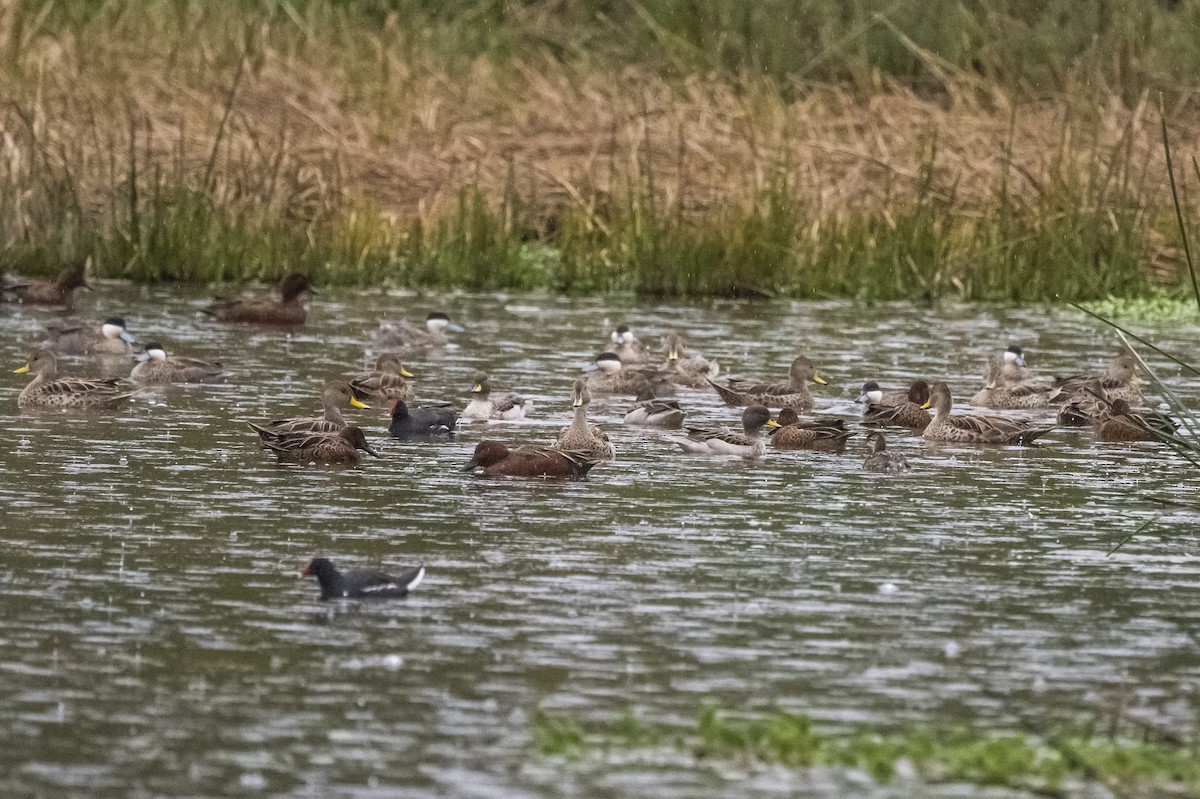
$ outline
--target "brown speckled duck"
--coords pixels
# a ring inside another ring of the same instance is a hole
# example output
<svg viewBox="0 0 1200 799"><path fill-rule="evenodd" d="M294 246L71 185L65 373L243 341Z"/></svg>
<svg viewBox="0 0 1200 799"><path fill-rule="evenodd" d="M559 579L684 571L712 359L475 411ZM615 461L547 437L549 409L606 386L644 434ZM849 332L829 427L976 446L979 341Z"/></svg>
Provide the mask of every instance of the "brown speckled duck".
<svg viewBox="0 0 1200 799"><path fill-rule="evenodd" d="M810 410L813 405L813 399L807 388L808 380L823 385L827 382L818 375L811 361L806 356L798 356L792 363L789 370L789 379L787 383L753 383L749 381L732 379L724 387L708 379L709 385L713 386L726 404L731 406L752 405L756 404L795 408L800 411Z"/></svg>
<svg viewBox="0 0 1200 799"><path fill-rule="evenodd" d="M876 431L869 434L867 438L868 455L864 461L862 468L867 471L878 472L901 472L910 468L905 457L901 454L886 450L886 440L883 434Z"/></svg>
<svg viewBox="0 0 1200 799"><path fill-rule="evenodd" d="M49 408L72 409L108 408L128 399L138 393L123 391L116 380L96 380L68 377L57 378L57 361L53 352L43 349L32 352L27 364L15 370L15 374L33 372L34 377L18 395L18 408Z"/></svg>
<svg viewBox="0 0 1200 799"><path fill-rule="evenodd" d="M774 428L781 426L771 417L770 410L762 405L749 405L742 414L743 431L739 433L723 430L716 430L707 428L687 427L688 438L670 438L685 451L695 454L728 455L749 459L762 457L765 453L765 444L759 433L765 425Z"/></svg>
<svg viewBox="0 0 1200 799"><path fill-rule="evenodd" d="M185 383L214 383L224 381L229 375L220 364L197 359L168 355L161 344L154 342L145 344L145 351L137 357L139 362L133 368L130 374L131 381L144 385L159 385Z"/></svg>
<svg viewBox="0 0 1200 799"><path fill-rule="evenodd" d="M784 407L775 419L780 426L769 431L772 446L778 449L803 450L813 450L840 454L845 450L848 438L853 435L852 431L846 430L843 420L802 422L794 408Z"/></svg>
<svg viewBox="0 0 1200 799"><path fill-rule="evenodd" d="M1173 436L1178 428L1178 424L1165 415L1154 412L1145 413L1132 411L1128 403L1121 398L1111 402L1096 421L1094 427L1097 440L1112 442L1137 441L1162 441L1164 436Z"/></svg>
<svg viewBox="0 0 1200 799"><path fill-rule="evenodd" d="M349 383L357 397L375 397L392 402L399 400L407 402L412 400L414 392L410 381L414 376L403 364L399 355L395 353L383 353L377 359L374 370L360 374L350 379Z"/></svg>
<svg viewBox="0 0 1200 799"><path fill-rule="evenodd" d="M1064 378L1055 378L1049 398L1051 402L1068 402L1084 392L1087 386L1097 380L1107 401L1124 400L1132 405L1140 404L1144 399L1139 386L1142 380L1137 373L1136 363L1133 358L1126 356L1119 356L1112 361L1104 375L1092 374L1079 374Z"/></svg>
<svg viewBox="0 0 1200 799"><path fill-rule="evenodd" d="M341 381L334 381L326 385L322 391L323 417L304 417L274 420L260 425L251 423L251 427L261 435L303 432L312 433L335 433L348 425L341 411L347 407L364 408L370 407L357 399L348 383Z"/></svg>
<svg viewBox="0 0 1200 799"><path fill-rule="evenodd" d="M291 273L282 278L279 288L279 298L268 296L219 298L201 311L220 321L291 327L301 327L307 320L307 311L303 303L303 294L313 292L309 277L299 273Z"/></svg>
<svg viewBox="0 0 1200 799"><path fill-rule="evenodd" d="M1004 363L993 356L989 361L985 387L974 395L970 401L971 406L1001 410L1045 408L1050 405L1050 387L1027 382L1010 382L1004 376Z"/></svg>
<svg viewBox="0 0 1200 799"><path fill-rule="evenodd" d="M931 414L921 406L929 399L930 391L926 381L918 380L913 383L908 392L906 401L893 406L878 404L871 404L864 410L862 424L870 426L889 426L902 427L917 431L924 430L932 420Z"/></svg>
<svg viewBox="0 0 1200 799"><path fill-rule="evenodd" d="M86 284L85 276L87 260L72 262L64 267L54 281L50 281L6 274L0 282L0 299L4 302L72 309L75 290L79 288L91 288Z"/></svg>
<svg viewBox="0 0 1200 799"><path fill-rule="evenodd" d="M276 454L280 462L302 465L337 466L358 466L361 462L360 450L379 458L378 453L370 447L362 430L353 426L347 426L334 433L315 433L297 432L276 434L261 438L264 447Z"/></svg>
<svg viewBox="0 0 1200 799"><path fill-rule="evenodd" d="M682 339L677 333L672 331L665 338L664 345L666 360L662 369L668 380L676 385L694 388L709 388L708 381L717 377L720 371L720 365L715 361L709 361L701 355L687 350Z"/></svg>
<svg viewBox="0 0 1200 799"><path fill-rule="evenodd" d="M615 448L608 437L598 425L589 424L587 420L587 408L591 400L587 382L578 378L573 385L571 394L574 411L573 421L569 426L561 430L553 448L581 454L597 460L615 459Z"/></svg>
<svg viewBox="0 0 1200 799"><path fill-rule="evenodd" d="M1034 428L1026 421L994 416L972 415L951 416L953 401L946 383L939 382L932 385L930 398L925 404L926 409L932 407L934 411L934 419L923 431L925 439L964 443L1001 444L1029 444L1055 428L1051 427Z"/></svg>

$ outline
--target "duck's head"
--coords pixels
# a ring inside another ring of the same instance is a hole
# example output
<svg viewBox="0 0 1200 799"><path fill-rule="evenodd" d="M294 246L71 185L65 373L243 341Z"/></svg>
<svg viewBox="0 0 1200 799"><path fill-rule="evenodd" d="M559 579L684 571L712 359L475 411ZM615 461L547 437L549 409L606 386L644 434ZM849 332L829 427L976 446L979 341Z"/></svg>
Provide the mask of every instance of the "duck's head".
<svg viewBox="0 0 1200 799"><path fill-rule="evenodd" d="M672 331L666 337L665 344L667 360L674 361L679 359L684 346L681 337L676 333Z"/></svg>
<svg viewBox="0 0 1200 799"><path fill-rule="evenodd" d="M290 273L281 279L279 290L283 301L291 301L306 291L311 294L315 293L312 287L310 279L306 275L299 273Z"/></svg>
<svg viewBox="0 0 1200 799"><path fill-rule="evenodd" d="M45 349L34 350L26 364L14 370L14 373L21 374L30 372L48 377L52 377L56 374L57 360L53 352Z"/></svg>
<svg viewBox="0 0 1200 799"><path fill-rule="evenodd" d="M1111 416L1127 415L1131 413L1131 409L1128 402L1123 399L1112 400L1109 410Z"/></svg>
<svg viewBox="0 0 1200 799"><path fill-rule="evenodd" d="M1122 382L1130 382L1135 385L1139 385L1143 382L1142 378L1137 374L1137 368L1135 360L1128 356L1119 356L1113 360L1108 370L1108 378Z"/></svg>
<svg viewBox="0 0 1200 799"><path fill-rule="evenodd" d="M477 371L472 378L472 386L470 393L478 395L486 398L490 393L491 388L488 374L481 371Z"/></svg>
<svg viewBox="0 0 1200 799"><path fill-rule="evenodd" d="M878 403L882 400L883 393L879 384L873 381L869 381L863 384L861 395L857 398L857 402Z"/></svg>
<svg viewBox="0 0 1200 799"><path fill-rule="evenodd" d="M453 322L445 312L432 312L427 315L426 322L427 330L432 333L439 333L449 330L456 333L460 333L464 331L463 327Z"/></svg>
<svg viewBox="0 0 1200 799"><path fill-rule="evenodd" d="M1007 348L1003 354L1004 363L1013 363L1020 367L1025 367L1025 361L1023 355L1023 349L1017 345L1012 345Z"/></svg>
<svg viewBox="0 0 1200 799"><path fill-rule="evenodd" d="M866 442L869 455L886 450L886 440L883 434L877 431L870 433L867 437Z"/></svg>
<svg viewBox="0 0 1200 799"><path fill-rule="evenodd" d="M357 449L364 451L375 457L380 457L378 452L372 449L369 445L362 429L355 426L347 426L338 432L339 437L345 440Z"/></svg>
<svg viewBox="0 0 1200 799"><path fill-rule="evenodd" d="M594 368L605 375L612 375L617 373L622 369L622 364L619 357L614 353L602 353L594 360ZM585 369L587 372L592 370Z"/></svg>
<svg viewBox="0 0 1200 799"><path fill-rule="evenodd" d="M756 433L764 426L769 426L773 428L781 427L780 423L771 417L770 411L766 406L760 405L751 405L745 409L742 416L743 428L745 432L751 434Z"/></svg>
<svg viewBox="0 0 1200 799"><path fill-rule="evenodd" d="M922 409L932 409L939 415L949 412L952 406L952 398L947 384L943 382L937 382L930 388L930 396L921 406Z"/></svg>
<svg viewBox="0 0 1200 799"><path fill-rule="evenodd" d="M375 367L376 371L399 375L406 378L413 378L414 376L410 371L405 368L399 355L397 353L382 353L377 359Z"/></svg>
<svg viewBox="0 0 1200 799"><path fill-rule="evenodd" d="M789 370L789 374L792 379L798 382L802 382L810 380L821 385L825 385L827 381L822 378L817 374L815 366L812 363L806 356L798 356L792 363Z"/></svg>
<svg viewBox="0 0 1200 799"><path fill-rule="evenodd" d="M313 558L299 574L303 577L314 576L321 580L325 580L334 577L337 573L336 569L328 559L322 558Z"/></svg>
<svg viewBox="0 0 1200 799"><path fill-rule="evenodd" d="M789 406L783 408L776 417L776 422L775 427L782 427L799 423L800 419L799 415L795 408Z"/></svg>
<svg viewBox="0 0 1200 799"><path fill-rule="evenodd" d="M918 405L922 405L929 399L930 393L930 386L925 380L918 380L913 382L908 391L908 401Z"/></svg>
<svg viewBox="0 0 1200 799"><path fill-rule="evenodd" d="M578 379L574 381L571 394L572 400L572 407L576 408L588 405L591 400L590 392L587 385L586 381L582 379Z"/></svg>
<svg viewBox="0 0 1200 799"><path fill-rule="evenodd" d="M143 352L136 356L136 360L141 361L147 361L151 360L158 361L166 361L167 355L162 345L157 342L150 342L145 345Z"/></svg>
<svg viewBox="0 0 1200 799"><path fill-rule="evenodd" d="M62 289L70 291L79 288L92 289L86 282L86 270L89 260L85 259L70 263L61 270L56 280L56 284Z"/></svg>
<svg viewBox="0 0 1200 799"><path fill-rule="evenodd" d="M120 339L131 344L135 342L134 337L127 331L125 320L120 317L109 317L101 326L102 335L107 339Z"/></svg>
<svg viewBox="0 0 1200 799"><path fill-rule="evenodd" d="M326 385L322 394L324 401L338 407L352 407L362 409L371 407L358 399L350 385L342 381L335 381Z"/></svg>
<svg viewBox="0 0 1200 799"><path fill-rule="evenodd" d="M476 447L472 458L462 471L470 471L477 467L486 468L502 461L509 455L509 449L501 442L492 440L479 441Z"/></svg>

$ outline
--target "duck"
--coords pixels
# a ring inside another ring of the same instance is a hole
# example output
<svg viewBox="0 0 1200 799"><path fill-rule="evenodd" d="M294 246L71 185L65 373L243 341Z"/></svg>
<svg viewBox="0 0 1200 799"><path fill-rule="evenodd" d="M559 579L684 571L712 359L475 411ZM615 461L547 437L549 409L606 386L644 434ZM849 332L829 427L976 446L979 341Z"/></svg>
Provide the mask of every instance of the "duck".
<svg viewBox="0 0 1200 799"><path fill-rule="evenodd" d="M813 399L805 384L809 381L825 386L826 381L818 375L811 361L806 356L798 356L792 363L789 369L789 379L787 383L753 383L749 381L730 379L725 387L710 380L707 381L718 393L727 405L734 406L760 404L758 405L789 406L801 411L812 410Z"/></svg>
<svg viewBox="0 0 1200 799"><path fill-rule="evenodd" d="M719 375L720 367L717 361L709 361L699 354L690 352L686 349L683 340L675 331L667 333L664 343L666 361L662 368L669 381L677 385L693 388L708 388L708 380L714 379Z"/></svg>
<svg viewBox="0 0 1200 799"><path fill-rule="evenodd" d="M636 396L634 407L623 418L623 424L634 426L655 427L670 429L681 429L686 415L679 401L668 396L658 396L656 387L648 387Z"/></svg>
<svg viewBox="0 0 1200 799"><path fill-rule="evenodd" d="M688 437L683 439L675 438L671 439L685 451L694 454L707 454L732 455L747 459L759 458L765 455L765 444L759 433L765 425L774 429L782 426L772 417L769 409L762 405L755 404L746 408L742 414L743 432L739 433L701 428L687 427Z"/></svg>
<svg viewBox="0 0 1200 799"><path fill-rule="evenodd" d="M397 400L412 401L414 392L409 380L415 377L403 364L399 354L386 352L378 356L373 371L362 373L350 379L349 383L356 396L378 398L393 402Z"/></svg>
<svg viewBox="0 0 1200 799"><path fill-rule="evenodd" d="M376 350L422 347L445 347L450 340L445 331L460 333L465 331L461 325L454 323L446 313L438 311L429 313L426 318L424 328L420 326L403 319L396 321L380 321L377 329L368 334L371 346Z"/></svg>
<svg viewBox="0 0 1200 799"><path fill-rule="evenodd" d="M347 425L334 433L291 432L264 435L258 430L263 446L276 454L281 463L294 463L303 466L311 464L322 466L357 466L361 464L360 450L379 458L379 453L370 447L361 428Z"/></svg>
<svg viewBox="0 0 1200 799"><path fill-rule="evenodd" d="M311 433L335 433L348 425L341 411L350 407L368 410L370 406L358 400L349 384L343 381L332 381L323 388L322 393L323 417L303 417L273 420L260 425L253 424L249 425L262 435L300 432Z"/></svg>
<svg viewBox="0 0 1200 799"><path fill-rule="evenodd" d="M571 424L561 430L553 448L586 455L597 460L611 460L616 458L615 448L608 437L598 425L590 425L587 420L587 407L590 403L591 397L586 380L576 379L573 385L571 394L574 417Z"/></svg>
<svg viewBox="0 0 1200 799"><path fill-rule="evenodd" d="M1178 428L1178 424L1168 416L1156 412L1144 413L1132 411L1127 401L1122 399L1116 399L1111 402L1096 421L1094 428L1097 440L1111 442L1140 441L1162 441L1164 437L1173 437Z"/></svg>
<svg viewBox="0 0 1200 799"><path fill-rule="evenodd" d="M505 394L493 395L489 375L480 371L474 374L470 391L472 398L461 414L461 418L472 420L503 420L508 421L524 419L527 405L526 400L518 396Z"/></svg>
<svg viewBox="0 0 1200 799"><path fill-rule="evenodd" d="M624 364L634 364L641 363L643 359L643 349L640 341L636 337L628 326L620 325L610 334L610 341L605 351L616 355Z"/></svg>
<svg viewBox="0 0 1200 799"><path fill-rule="evenodd" d="M330 560L323 558L313 558L301 573L302 577L314 576L318 581L321 591L320 600L348 598L355 599L386 599L403 598L420 585L425 575L425 566L421 565L404 571L395 576L380 572L360 570L338 571Z"/></svg>
<svg viewBox="0 0 1200 799"><path fill-rule="evenodd" d="M299 327L307 321L307 314L302 295L314 293L310 280L305 274L291 273L282 278L279 285L279 298L266 295L250 297L218 298L201 312L219 321Z"/></svg>
<svg viewBox="0 0 1200 799"><path fill-rule="evenodd" d="M1097 382L1107 401L1124 400L1131 405L1139 404L1144 400L1140 387L1142 379L1137 373L1136 363L1133 358L1126 356L1118 356L1110 364L1105 374L1079 374L1064 378L1055 378L1049 397L1050 402L1068 402L1078 397L1089 385L1094 388Z"/></svg>
<svg viewBox="0 0 1200 799"><path fill-rule="evenodd" d="M985 387L972 397L969 404L978 407L1001 410L1046 408L1050 405L1050 388L1029 382L1008 382L1004 375L1004 363L993 356L989 360Z"/></svg>
<svg viewBox="0 0 1200 799"><path fill-rule="evenodd" d="M72 409L103 408L112 407L136 395L138 391L123 391L116 380L97 380L68 377L57 378L57 358L51 350L39 349L31 354L26 364L13 371L18 374L33 372L34 377L18 395L17 403L19 408L49 408Z"/></svg>
<svg viewBox="0 0 1200 799"><path fill-rule="evenodd" d="M600 461L586 454L550 448L519 448L513 451L500 441L484 440L477 444L473 456L463 470L470 471L480 468L484 476L502 476L548 478L581 479Z"/></svg>
<svg viewBox="0 0 1200 799"><path fill-rule="evenodd" d="M877 431L873 431L867 435L867 444L868 454L862 466L863 470L875 472L902 472L910 468L905 457L901 454L886 450L886 440L883 434Z"/></svg>
<svg viewBox="0 0 1200 799"><path fill-rule="evenodd" d="M977 415L951 415L953 400L948 386L941 381L932 385L930 399L921 407L935 411L933 421L925 428L923 435L926 439L952 442L992 444L1016 444L1027 445L1056 428L1052 427L1032 427L1028 422L1004 417Z"/></svg>
<svg viewBox="0 0 1200 799"><path fill-rule="evenodd" d="M450 407L424 407L409 409L403 400L397 400L393 406L389 433L394 437L404 438L413 437L425 437L443 434L454 435L458 414Z"/></svg>
<svg viewBox="0 0 1200 799"><path fill-rule="evenodd" d="M1017 345L1011 345L998 355L989 355L984 366L983 376L986 384L992 381L992 372L994 363L999 365L999 372L996 379L1007 384L1017 384L1027 382L1030 376L1027 369L1022 346Z"/></svg>
<svg viewBox="0 0 1200 799"><path fill-rule="evenodd" d="M772 446L778 449L801 450L814 450L839 454L844 452L848 439L854 432L845 429L844 421L840 419L833 421L817 421L802 423L794 408L784 407L776 417L776 421L779 427L770 429L769 433Z"/></svg>
<svg viewBox="0 0 1200 799"><path fill-rule="evenodd" d="M923 380L918 380L913 382L908 389L884 390L876 381L869 381L864 384L861 392L856 401L870 405L893 407L909 402L914 391L919 395L923 394L917 404L923 403L928 397L928 384Z"/></svg>
<svg viewBox="0 0 1200 799"><path fill-rule="evenodd" d="M665 375L656 369L636 366L626 366L616 353L606 352L597 356L593 363L584 367L584 371L590 373L587 379L589 390L597 394L630 394L637 395L647 390L653 390Z"/></svg>
<svg viewBox="0 0 1200 799"><path fill-rule="evenodd" d="M929 398L929 384L922 380L918 380L913 383L908 392L906 401L895 405L869 404L863 413L862 424L869 426L892 426L903 427L916 431L924 430L932 420L932 415L921 407Z"/></svg>
<svg viewBox="0 0 1200 799"><path fill-rule="evenodd" d="M88 263L87 259L73 262L63 267L54 281L11 275L5 275L0 285L0 301L11 303L58 307L70 310L73 306L74 291L79 288L91 289L84 278Z"/></svg>
<svg viewBox="0 0 1200 799"><path fill-rule="evenodd" d="M129 355L132 351L132 344L136 343L134 337L128 332L125 320L121 317L114 316L108 318L101 324L77 324L69 326L47 326L49 337L42 347L52 350L59 355Z"/></svg>
<svg viewBox="0 0 1200 799"><path fill-rule="evenodd" d="M157 342L150 342L145 345L144 352L137 356L138 363L134 366L129 377L134 383L157 385L177 383L192 383L221 382L229 376L220 363L214 363L202 360L168 355L162 345Z"/></svg>

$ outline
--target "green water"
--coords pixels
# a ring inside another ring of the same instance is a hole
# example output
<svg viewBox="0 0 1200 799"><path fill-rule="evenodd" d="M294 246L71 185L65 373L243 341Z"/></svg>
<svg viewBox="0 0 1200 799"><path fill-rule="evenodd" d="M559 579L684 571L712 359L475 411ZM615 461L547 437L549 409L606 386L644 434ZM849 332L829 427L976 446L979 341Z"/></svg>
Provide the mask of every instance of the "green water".
<svg viewBox="0 0 1200 799"><path fill-rule="evenodd" d="M480 437L546 443L570 420L569 383L616 323L629 322L647 342L674 327L733 376L781 377L798 351L812 357L830 385L815 388L818 413L855 418L858 389L867 378L898 386L916 377L946 378L962 400L978 385L982 357L1010 343L1022 343L1036 371L1047 376L1104 364L1116 351L1109 334L1066 310L721 302L692 305L563 300L547 296L403 296L322 294L299 335L221 326L196 316L201 294L109 285L82 299L84 316L125 315L134 334L185 355L221 358L237 377L229 386L152 390L117 412L85 415L18 414L15 401L25 377L9 374L0 390L5 445L0 450L0 796L659 796L796 795L790 772L727 773L685 759L581 769L541 759L530 742L537 710L605 723L628 711L661 725L692 725L700 706L809 713L824 730L962 724L985 728L1086 722L1120 702L1142 717L1186 734L1196 729L1200 566L1194 514L1167 515L1160 531L1105 557L1112 544L1157 512L1138 492L1194 492L1200 480L1155 444L1100 446L1078 431L1056 431L1041 449L935 447L903 434L891 438L914 468L899 478L862 473L862 437L842 456L777 452L756 463L686 456L660 434L620 426L629 399L597 397L591 408L619 451L581 483L486 481L460 471ZM390 441L380 409L353 412L385 457L340 474L275 466L244 422L316 410L315 395L325 380L363 367L365 334L379 317L417 317L440 308L468 327L451 348L411 356L420 397L463 402L475 368L536 402L527 423L467 425L452 443ZM346 567L428 565L427 581L407 601L324 604L296 571L315 554ZM53 314L3 308L2 361L16 368ZM738 415L704 392L680 391L690 422L734 424ZM1173 324L1143 332L1195 362L1197 327ZM806 796L872 795L887 788L806 781ZM126 367L74 359L62 371L81 375ZM1174 379L1185 398L1200 400L1195 384Z"/></svg>

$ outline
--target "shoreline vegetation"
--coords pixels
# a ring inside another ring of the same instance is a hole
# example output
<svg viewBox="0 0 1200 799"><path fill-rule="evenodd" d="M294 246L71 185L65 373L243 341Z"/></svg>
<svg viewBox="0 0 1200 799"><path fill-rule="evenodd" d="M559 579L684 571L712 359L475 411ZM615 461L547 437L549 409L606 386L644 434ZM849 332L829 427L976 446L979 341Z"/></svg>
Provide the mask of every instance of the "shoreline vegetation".
<svg viewBox="0 0 1200 799"><path fill-rule="evenodd" d="M298 270L322 284L639 293L643 295L1026 301L1177 296L1188 288L1162 152L1160 112L1169 124L1187 222L1195 233L1200 76L1200 6L1161 0L1051 2L997 10L992 3L901 0L838 5L812 0L708 0L476 0L447 9L432 0L270 0L213 4L194 0L20 0L0 15L0 268L51 275L64 260L91 256L95 275L145 281L269 281Z"/></svg>
<svg viewBox="0 0 1200 799"><path fill-rule="evenodd" d="M537 712L531 728L534 749L543 757L575 762L660 764L668 762L727 772L729 768L753 771L775 766L800 771L816 769L864 773L877 783L955 784L1011 788L1040 796L1061 797L1093 795L1088 786L1102 785L1113 796L1195 796L1200 794L1200 751L1195 743L1131 717L1117 724L1113 720L1052 732L913 729L886 732L863 730L841 734L820 732L808 716L779 712L751 718L710 707L701 711L693 726L683 730L644 723L628 712L609 724L582 726L571 717Z"/></svg>

